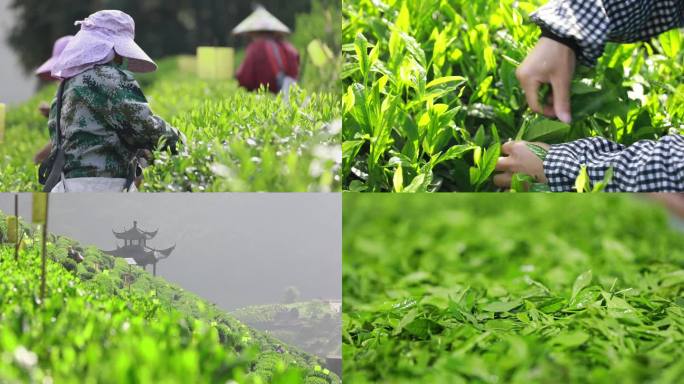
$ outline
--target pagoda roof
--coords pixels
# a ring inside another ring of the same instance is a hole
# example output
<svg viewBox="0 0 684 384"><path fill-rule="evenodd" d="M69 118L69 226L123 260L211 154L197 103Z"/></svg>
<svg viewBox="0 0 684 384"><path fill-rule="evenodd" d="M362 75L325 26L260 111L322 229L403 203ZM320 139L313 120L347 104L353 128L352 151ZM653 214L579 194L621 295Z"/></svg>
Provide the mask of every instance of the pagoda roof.
<svg viewBox="0 0 684 384"><path fill-rule="evenodd" d="M165 257L159 257L159 259L161 259L169 257L171 253L175 250L176 245L174 244L173 246L166 249L161 250L153 249L152 250L164 256Z"/></svg>
<svg viewBox="0 0 684 384"><path fill-rule="evenodd" d="M137 226L137 221L134 221L132 228L128 230L124 230L123 232L112 231L115 237L119 239L126 240L138 240L143 239L148 240L154 238L158 232L158 230L152 231L145 231L141 229Z"/></svg>
<svg viewBox="0 0 684 384"><path fill-rule="evenodd" d="M128 245L130 246L117 247L117 249L109 251L105 251L105 253L118 258L130 259L134 259L139 266L143 266L153 264L163 259L168 258L175 248L176 246L161 250L157 250L152 248L146 247L144 248L137 245Z"/></svg>
<svg viewBox="0 0 684 384"><path fill-rule="evenodd" d="M120 257L124 257L128 258L129 257L133 258L136 255L143 254L150 255L154 255L155 251L153 250L149 250L136 245L130 246L117 247L117 249L110 251L106 251L104 252L115 256Z"/></svg>
<svg viewBox="0 0 684 384"><path fill-rule="evenodd" d="M137 265L144 267L151 264L155 266L158 261L168 258L175 249L176 245L165 249L156 249L146 245L146 241L155 237L158 231L145 231L138 227L137 221L134 221L131 229L121 232L113 231L116 238L126 240L124 247L118 246L115 250L105 251L105 253L118 258L126 259L130 264L130 259L134 260ZM135 240L140 240L136 244Z"/></svg>

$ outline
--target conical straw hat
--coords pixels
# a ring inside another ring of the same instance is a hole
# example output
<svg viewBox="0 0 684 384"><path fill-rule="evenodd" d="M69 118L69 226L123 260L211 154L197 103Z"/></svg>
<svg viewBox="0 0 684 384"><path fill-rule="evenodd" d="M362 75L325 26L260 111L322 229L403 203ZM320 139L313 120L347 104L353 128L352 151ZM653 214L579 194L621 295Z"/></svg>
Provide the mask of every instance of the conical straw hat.
<svg viewBox="0 0 684 384"><path fill-rule="evenodd" d="M283 23L274 16L263 7L259 7L248 17L232 30L232 34L237 35L252 32L267 31L284 33L288 34L291 33L290 29Z"/></svg>

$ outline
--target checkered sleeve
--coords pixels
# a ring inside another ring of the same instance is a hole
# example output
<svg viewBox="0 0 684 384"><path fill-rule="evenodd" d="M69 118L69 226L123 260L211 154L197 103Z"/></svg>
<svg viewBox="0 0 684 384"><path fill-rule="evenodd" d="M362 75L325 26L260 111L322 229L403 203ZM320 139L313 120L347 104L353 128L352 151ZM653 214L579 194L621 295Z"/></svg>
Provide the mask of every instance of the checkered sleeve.
<svg viewBox="0 0 684 384"><path fill-rule="evenodd" d="M553 145L544 161L544 170L551 190L555 192L569 192L574 190L574 185L582 166L585 165L592 184L602 181L608 168L612 168L614 173L612 180L606 188L607 192L684 192L684 135L673 134L665 136L656 141L644 140L627 147L599 137L588 138L558 145Z"/></svg>
<svg viewBox="0 0 684 384"><path fill-rule="evenodd" d="M606 41L623 42L632 42L646 40L667 30L680 26L684 26L684 0L552 0L531 15L532 20L543 29L558 37L560 41L573 41L578 48L578 60L582 63L588 65L594 65L603 52Z"/></svg>

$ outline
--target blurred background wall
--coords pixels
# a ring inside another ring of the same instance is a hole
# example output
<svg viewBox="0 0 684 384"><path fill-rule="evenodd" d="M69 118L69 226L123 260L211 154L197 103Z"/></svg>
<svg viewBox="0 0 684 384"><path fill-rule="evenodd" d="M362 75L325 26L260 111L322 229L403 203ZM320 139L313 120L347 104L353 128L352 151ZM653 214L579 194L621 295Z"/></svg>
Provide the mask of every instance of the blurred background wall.
<svg viewBox="0 0 684 384"><path fill-rule="evenodd" d="M36 81L32 76L25 73L20 63L18 54L12 50L7 40L16 20L9 7L12 0L0 0L0 102L9 103L15 103L23 101L29 98L32 94L36 85Z"/></svg>

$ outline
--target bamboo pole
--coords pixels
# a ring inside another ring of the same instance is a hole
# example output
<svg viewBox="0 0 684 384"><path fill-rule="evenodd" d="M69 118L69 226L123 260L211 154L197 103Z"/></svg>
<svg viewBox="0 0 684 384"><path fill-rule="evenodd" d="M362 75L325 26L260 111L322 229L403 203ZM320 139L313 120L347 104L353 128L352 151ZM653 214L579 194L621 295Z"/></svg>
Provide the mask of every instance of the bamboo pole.
<svg viewBox="0 0 684 384"><path fill-rule="evenodd" d="M41 225L42 233L41 260L41 279L40 298L42 303L45 296L46 274L46 254L47 232L49 204L49 194L43 193L33 193L33 223Z"/></svg>
<svg viewBox="0 0 684 384"><path fill-rule="evenodd" d="M18 261L18 257L20 240L21 236L19 234L19 224L18 203L18 194L15 194L14 199L14 212L16 220L16 230L17 238L15 244L15 261Z"/></svg>
<svg viewBox="0 0 684 384"><path fill-rule="evenodd" d="M41 292L40 297L42 302L45 296L46 284L46 250L47 228L47 217L44 224L42 224L42 239L41 262ZM46 200L46 209L48 204Z"/></svg>
<svg viewBox="0 0 684 384"><path fill-rule="evenodd" d="M0 144L2 144L4 140L5 131L6 117L6 106L4 103L0 103Z"/></svg>

